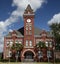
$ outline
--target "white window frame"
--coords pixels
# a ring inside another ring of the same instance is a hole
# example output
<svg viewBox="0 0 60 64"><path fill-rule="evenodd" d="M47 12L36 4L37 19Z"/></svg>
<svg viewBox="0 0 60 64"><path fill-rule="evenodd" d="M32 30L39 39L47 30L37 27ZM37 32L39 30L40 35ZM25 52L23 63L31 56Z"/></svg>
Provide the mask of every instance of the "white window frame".
<svg viewBox="0 0 60 64"><path fill-rule="evenodd" d="M26 26L26 30L28 30L28 26Z"/></svg>
<svg viewBox="0 0 60 64"><path fill-rule="evenodd" d="M29 35L32 35L32 31L29 31Z"/></svg>
<svg viewBox="0 0 60 64"><path fill-rule="evenodd" d="M49 49L47 52L47 57L50 58L51 56L51 51Z"/></svg>
<svg viewBox="0 0 60 64"><path fill-rule="evenodd" d="M52 42L49 42L49 47L52 47Z"/></svg>
<svg viewBox="0 0 60 64"><path fill-rule="evenodd" d="M49 45L49 43L46 41L45 43L47 48Z"/></svg>
<svg viewBox="0 0 60 64"><path fill-rule="evenodd" d="M13 45L13 41L10 41L10 46L12 46Z"/></svg>
<svg viewBox="0 0 60 64"><path fill-rule="evenodd" d="M7 48L10 44L10 42L8 40L6 43Z"/></svg>
<svg viewBox="0 0 60 64"><path fill-rule="evenodd" d="M29 46L32 46L32 41L30 40L29 42Z"/></svg>
<svg viewBox="0 0 60 64"><path fill-rule="evenodd" d="M32 30L32 26L29 26L29 30Z"/></svg>
<svg viewBox="0 0 60 64"><path fill-rule="evenodd" d="M38 52L38 58L42 58L43 57L43 53L40 49Z"/></svg>
<svg viewBox="0 0 60 64"><path fill-rule="evenodd" d="M28 46L28 40L26 40L26 46Z"/></svg>
<svg viewBox="0 0 60 64"><path fill-rule="evenodd" d="M19 41L20 44L23 44L21 43L23 42Z"/></svg>

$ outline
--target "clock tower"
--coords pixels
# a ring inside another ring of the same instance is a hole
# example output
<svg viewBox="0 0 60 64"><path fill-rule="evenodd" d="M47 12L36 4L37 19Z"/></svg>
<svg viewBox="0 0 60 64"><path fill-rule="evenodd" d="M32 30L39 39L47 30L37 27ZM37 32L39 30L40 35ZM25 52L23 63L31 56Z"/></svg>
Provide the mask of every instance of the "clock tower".
<svg viewBox="0 0 60 64"><path fill-rule="evenodd" d="M34 46L34 13L30 5L29 4L25 10L24 15L23 13L24 23L24 47L29 48L35 47Z"/></svg>

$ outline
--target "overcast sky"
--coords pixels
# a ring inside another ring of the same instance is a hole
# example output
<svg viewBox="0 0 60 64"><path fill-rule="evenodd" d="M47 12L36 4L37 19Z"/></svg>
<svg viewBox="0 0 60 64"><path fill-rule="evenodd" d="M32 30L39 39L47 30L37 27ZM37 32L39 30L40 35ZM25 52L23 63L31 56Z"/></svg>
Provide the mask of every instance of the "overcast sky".
<svg viewBox="0 0 60 64"><path fill-rule="evenodd" d="M35 19L34 23L36 27L47 30L49 30L49 25L51 25L53 23L60 23L60 0L0 0L0 52L2 52L3 48L3 42L4 44L3 40L4 42L4 37L9 31L16 30L22 27L23 27L24 23L23 18L24 9L25 10L28 4L30 4L35 13Z"/></svg>

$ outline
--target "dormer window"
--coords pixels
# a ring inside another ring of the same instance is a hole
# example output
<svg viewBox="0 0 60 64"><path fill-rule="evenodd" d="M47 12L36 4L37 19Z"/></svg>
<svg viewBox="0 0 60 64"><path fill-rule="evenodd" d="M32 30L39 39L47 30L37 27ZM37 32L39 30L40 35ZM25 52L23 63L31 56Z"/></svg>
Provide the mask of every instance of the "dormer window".
<svg viewBox="0 0 60 64"><path fill-rule="evenodd" d="M16 36L17 35L15 30L11 33L13 35L11 36Z"/></svg>
<svg viewBox="0 0 60 64"><path fill-rule="evenodd" d="M42 36L46 36L47 35L43 33Z"/></svg>
<svg viewBox="0 0 60 64"><path fill-rule="evenodd" d="M16 36L15 32L13 35L12 33L12 36Z"/></svg>
<svg viewBox="0 0 60 64"><path fill-rule="evenodd" d="M43 37L46 37L47 35L46 31L44 29L41 33L42 38Z"/></svg>

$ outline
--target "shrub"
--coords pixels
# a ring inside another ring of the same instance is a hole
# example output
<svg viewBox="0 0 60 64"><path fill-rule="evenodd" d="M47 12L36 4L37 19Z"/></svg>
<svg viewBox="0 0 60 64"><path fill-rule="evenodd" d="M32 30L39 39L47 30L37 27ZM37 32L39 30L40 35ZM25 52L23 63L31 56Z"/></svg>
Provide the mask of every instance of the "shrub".
<svg viewBox="0 0 60 64"><path fill-rule="evenodd" d="M8 60L6 59L0 59L1 62L8 62Z"/></svg>
<svg viewBox="0 0 60 64"><path fill-rule="evenodd" d="M54 62L60 62L60 59L58 58L54 60L56 61Z"/></svg>

